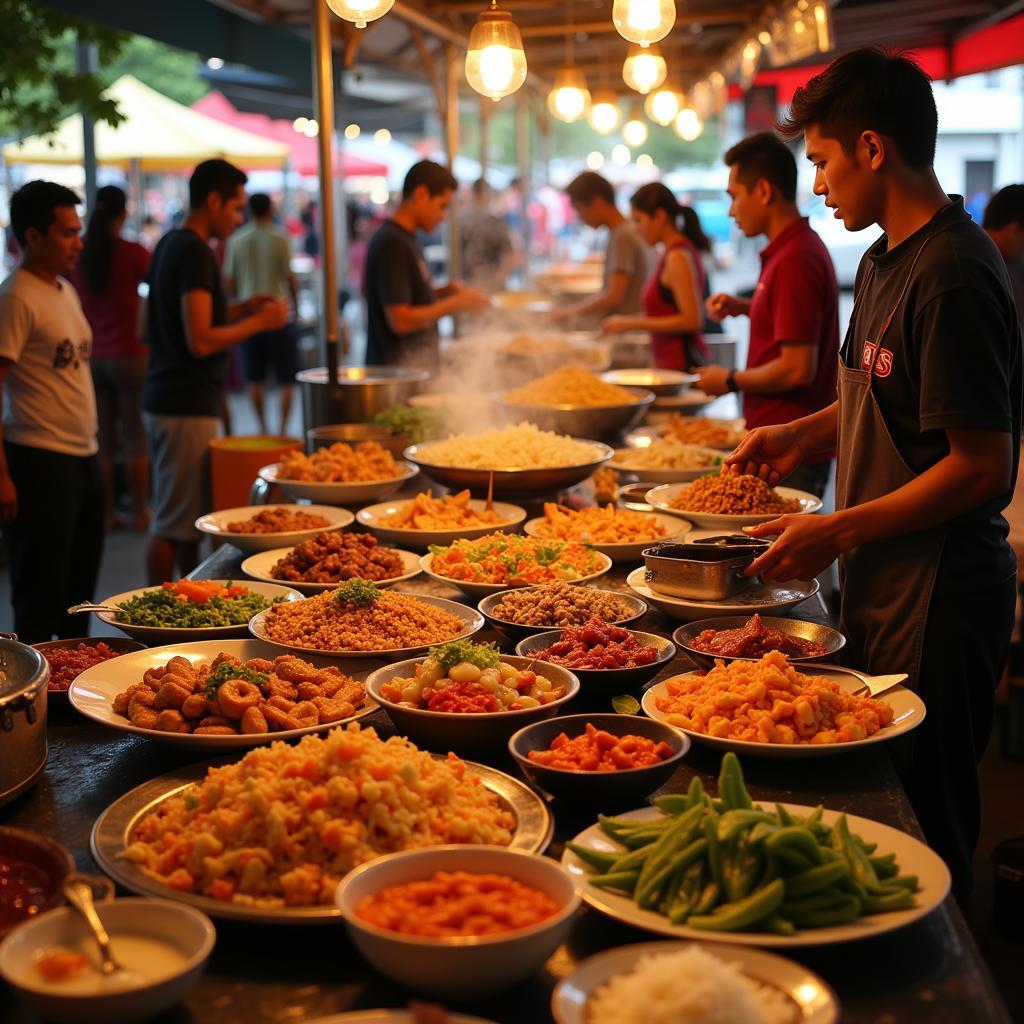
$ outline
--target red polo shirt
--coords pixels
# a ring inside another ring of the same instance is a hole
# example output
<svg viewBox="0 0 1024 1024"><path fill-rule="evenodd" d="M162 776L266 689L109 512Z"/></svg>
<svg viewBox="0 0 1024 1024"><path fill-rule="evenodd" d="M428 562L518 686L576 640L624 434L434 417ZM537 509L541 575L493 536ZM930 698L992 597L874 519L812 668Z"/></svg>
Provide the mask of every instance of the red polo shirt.
<svg viewBox="0 0 1024 1024"><path fill-rule="evenodd" d="M760 252L762 270L751 303L747 369L758 367L779 358L782 345L814 345L818 351L817 374L811 385L775 394L754 394L743 391L743 410L747 426L754 427L785 423L822 409L836 400L839 343L838 306L839 289L832 261L824 244L804 217L787 227ZM832 455L825 454L808 461L823 461Z"/></svg>

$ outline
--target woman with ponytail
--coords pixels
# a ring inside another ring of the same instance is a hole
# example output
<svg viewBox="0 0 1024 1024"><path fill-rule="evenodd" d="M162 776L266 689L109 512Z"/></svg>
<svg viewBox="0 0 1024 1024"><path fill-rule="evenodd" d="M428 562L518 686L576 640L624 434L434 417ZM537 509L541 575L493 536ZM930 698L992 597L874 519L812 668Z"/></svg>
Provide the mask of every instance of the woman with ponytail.
<svg viewBox="0 0 1024 1024"><path fill-rule="evenodd" d="M99 188L88 222L82 253L72 279L93 332L91 363L98 412L100 461L107 488L108 527L123 525L115 514L114 463L120 436L131 495L134 528L143 528L148 521L147 504L149 484L148 460L141 416L141 394L147 367L147 351L139 337L139 285L146 279L150 254L145 247L120 237L127 213L125 192L113 185Z"/></svg>
<svg viewBox="0 0 1024 1024"><path fill-rule="evenodd" d="M612 316L601 324L606 333L649 331L651 336L652 362L656 368L686 370L705 361L707 350L702 336L704 272L699 251L683 232L683 210L672 192L664 184L653 182L641 187L631 198L632 215L640 238L649 246L661 246L662 252L655 270L648 282L643 295L645 316Z"/></svg>

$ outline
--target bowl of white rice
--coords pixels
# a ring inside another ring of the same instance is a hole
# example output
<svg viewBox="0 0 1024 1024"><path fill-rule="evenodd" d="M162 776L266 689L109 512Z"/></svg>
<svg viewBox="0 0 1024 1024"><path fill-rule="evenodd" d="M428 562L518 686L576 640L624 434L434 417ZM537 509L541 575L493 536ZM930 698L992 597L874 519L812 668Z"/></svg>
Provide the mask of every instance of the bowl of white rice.
<svg viewBox="0 0 1024 1024"><path fill-rule="evenodd" d="M741 945L705 947L695 942L660 942L623 946L591 957L557 985L552 996L552 1012L557 1024L834 1024L839 1018L839 1005L834 993L822 979L797 962Z"/></svg>

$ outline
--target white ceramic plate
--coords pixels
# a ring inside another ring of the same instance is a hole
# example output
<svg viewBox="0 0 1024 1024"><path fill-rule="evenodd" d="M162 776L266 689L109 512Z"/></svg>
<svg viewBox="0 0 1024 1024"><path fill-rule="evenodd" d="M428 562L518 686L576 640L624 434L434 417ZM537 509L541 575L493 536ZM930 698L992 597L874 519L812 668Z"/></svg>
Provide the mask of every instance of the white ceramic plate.
<svg viewBox="0 0 1024 1024"><path fill-rule="evenodd" d="M736 965L743 975L763 986L778 990L791 1000L798 1024L835 1024L839 1019L839 1005L835 994L825 981L802 965L774 954L738 945L723 947L705 940L701 945L708 945L707 951L722 960ZM696 943L663 941L634 944L611 949L588 958L570 975L559 982L552 995L551 1008L557 1024L588 1024L588 1002L602 986L616 976L632 972L642 957L676 953L692 947Z"/></svg>
<svg viewBox="0 0 1024 1024"><path fill-rule="evenodd" d="M371 651L339 650L322 651L290 644L281 643L268 637L265 631L265 619L268 612L262 612L249 622L249 631L253 636L280 650L287 650L304 657L308 654L317 654L333 658L381 659L392 662L411 657L428 649L431 644L425 644L412 647L388 649L384 648ZM464 639L478 632L486 623L484 616L477 610L455 601L418 594L403 594L420 602L440 608L461 619L465 626L465 630L448 640Z"/></svg>
<svg viewBox="0 0 1024 1024"><path fill-rule="evenodd" d="M361 503L385 497L400 489L406 482L418 473L418 466L398 460L400 475L390 479L347 483L343 482L319 482L282 479L278 475L278 463L265 466L259 470L259 477L269 484L278 486L293 499L307 499L321 503L344 505Z"/></svg>
<svg viewBox="0 0 1024 1024"><path fill-rule="evenodd" d="M420 564L424 573L432 579L436 581L458 589L470 596L480 598L507 590L521 588L524 584L497 584L479 583L457 580L432 572L431 569L433 554L426 554L420 558ZM599 560L603 560L603 566L594 572L576 579L560 581L575 585L592 581L608 572L612 564L612 559L598 551L597 556Z"/></svg>
<svg viewBox="0 0 1024 1024"><path fill-rule="evenodd" d="M950 874L943 860L923 843L900 830L869 819L847 814L849 829L867 842L877 842L879 854L895 853L902 874L918 875L920 889L916 894L917 906L907 910L868 915L846 925L796 931L796 935L786 936L756 932L708 932L682 925L674 925L665 917L652 910L641 909L629 897L591 886L586 879L592 872L566 845L561 861L576 880L581 897L597 910L634 927L675 938L772 947L822 946L869 938L902 928L923 917L941 905L950 888ZM626 849L609 837L595 824L578 834L571 842L597 850L610 852ZM649 806L619 816L635 820L650 820L661 816L657 808ZM791 813L802 816L810 815L815 809L805 805L782 804ZM839 812L826 809L821 820L829 826L839 818Z"/></svg>
<svg viewBox="0 0 1024 1024"><path fill-rule="evenodd" d="M800 507L796 513L783 513L736 515L714 514L693 512L671 507L670 502L690 487L693 483L662 484L647 492L645 500L654 507L671 514L683 517L699 527L728 529L735 532L746 526L767 522L777 518L783 514L808 514L818 512L822 506L822 500L809 493L782 486L773 488L780 498L799 501Z"/></svg>
<svg viewBox="0 0 1024 1024"><path fill-rule="evenodd" d="M714 465L688 469L674 468L656 468L631 466L620 458L642 449L639 445L622 449L617 449L613 458L607 465L618 472L629 473L639 476L644 480L656 483L672 483L691 482L705 475L718 473L723 454L719 450L697 446L716 460Z"/></svg>
<svg viewBox="0 0 1024 1024"><path fill-rule="evenodd" d="M337 582L331 583L321 583L298 581L279 581L271 574L274 566L294 549L280 548L251 555L241 563L242 570L253 579L282 583L309 596L328 590L337 589L341 584ZM378 587L385 587L408 580L420 574L419 556L413 552L396 549L402 560L403 571L401 575L383 580L374 581Z"/></svg>
<svg viewBox="0 0 1024 1024"><path fill-rule="evenodd" d="M742 592L722 601L701 601L674 597L653 591L645 581L645 568L641 566L631 572L627 577L626 582L632 591L671 618L685 622L728 615L751 614L755 612L780 612L794 607L817 593L819 589L818 581L791 581L780 584L768 584Z"/></svg>
<svg viewBox="0 0 1024 1024"><path fill-rule="evenodd" d="M91 667L77 677L69 689L69 701L76 710L93 720L117 730L142 736L165 744L207 752L259 746L278 739L288 740L313 732L325 732L341 723L335 722L298 729L263 734L226 736L169 733L135 726L125 716L113 712L113 699L130 686L139 683L147 669L165 665L172 657L181 656L194 664L212 662L220 652L231 654L245 661L254 658L274 659L282 654L279 649L255 639L228 641L207 641L153 648L125 655ZM363 661L349 665L311 653L303 653L303 659L318 667L337 667L347 674L363 681L375 667ZM369 699L347 722L363 718L377 710L376 702Z"/></svg>
<svg viewBox="0 0 1024 1024"><path fill-rule="evenodd" d="M652 411L669 412L677 412L683 415L691 414L715 401L717 396L708 395L693 385L681 394L662 396L657 396L652 406Z"/></svg>
<svg viewBox="0 0 1024 1024"><path fill-rule="evenodd" d="M634 562L641 560L643 550L656 544L678 540L684 536L690 528L689 524L684 520L658 512L646 514L649 519L663 528L666 532L663 536L647 540L624 543L596 543L591 545L594 549L610 558L613 563ZM528 520L524 525L524 533L533 537L543 538L540 528L546 521L542 516Z"/></svg>
<svg viewBox="0 0 1024 1024"><path fill-rule="evenodd" d="M863 740L830 744L784 744L762 743L715 737L673 725L696 743L724 750L734 750L738 755L777 759L795 760L835 755L888 741L910 732L923 722L926 712L925 704L917 694L902 686L897 686L876 698L892 707L894 712L893 722ZM817 668L812 664L803 664L798 667L803 674L826 676L847 692L853 693L864 685L854 676ZM643 711L651 718L671 725L667 714L657 708L656 698L666 696L666 679L660 681L645 692L642 699ZM678 675L669 678L682 678Z"/></svg>
<svg viewBox="0 0 1024 1024"><path fill-rule="evenodd" d="M726 428L731 433L730 444L720 447L701 441L687 441L686 443L702 444L720 452L731 452L747 433L744 418L727 419L712 417L695 418L693 422ZM669 413L657 413L658 423L645 425L628 432L623 436L628 446L641 446L650 442L644 439L669 435L664 425L669 418Z"/></svg>
<svg viewBox="0 0 1024 1024"><path fill-rule="evenodd" d="M100 620L115 627L129 636L146 644L167 644L181 641L186 642L228 638L245 638L249 633L248 622L240 625L192 628L135 625L120 622L115 613L100 612L96 615ZM259 593L272 600L280 596L287 601L302 600L302 595L296 590L280 583L253 582L243 579L208 581L229 585L240 585L253 592ZM161 588L155 587L146 587L105 598L100 604L117 606L131 598Z"/></svg>
<svg viewBox="0 0 1024 1024"><path fill-rule="evenodd" d="M422 530L396 527L388 525L388 519L409 504L409 500L394 500L365 507L357 513L356 518L359 523L370 530L383 542L424 550L431 545L447 545L460 538L470 538L482 536L495 532L512 532L527 518L527 512L517 505L494 501L493 510L503 519L502 523L471 527L459 527L442 530ZM480 499L471 499L467 506L477 511L484 511L487 501Z"/></svg>
<svg viewBox="0 0 1024 1024"><path fill-rule="evenodd" d="M608 370L600 375L605 382L624 387L637 387L650 390L657 396L673 397L677 396L699 380L698 375L670 369L662 369L638 367Z"/></svg>
<svg viewBox="0 0 1024 1024"><path fill-rule="evenodd" d="M215 511L200 517L195 523L197 529L214 537L228 542L245 552L259 552L287 546L291 547L322 532L341 530L355 521L350 511L332 506L306 505L269 505L240 507ZM235 533L227 530L227 524L246 520L259 513L272 509L283 509L293 512L302 512L323 517L330 522L327 526L296 531L264 533Z"/></svg>

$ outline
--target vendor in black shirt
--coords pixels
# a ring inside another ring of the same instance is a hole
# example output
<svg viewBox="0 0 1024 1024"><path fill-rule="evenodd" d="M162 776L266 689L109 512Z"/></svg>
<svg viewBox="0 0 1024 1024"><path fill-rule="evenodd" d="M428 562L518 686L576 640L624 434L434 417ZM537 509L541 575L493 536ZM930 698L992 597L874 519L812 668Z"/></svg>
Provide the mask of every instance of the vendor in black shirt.
<svg viewBox="0 0 1024 1024"><path fill-rule="evenodd" d="M404 180L402 202L391 219L380 227L369 243L364 274L364 292L367 308L367 340L366 361L368 365L401 365L436 372L439 360L438 321L444 316L462 312L481 312L491 304L488 295L480 289L453 282L444 287L434 289L416 232L432 233L444 219L458 183L447 169L431 161L423 160L411 167Z"/></svg>
<svg viewBox="0 0 1024 1024"><path fill-rule="evenodd" d="M1014 614L1016 564L1003 515L1016 479L1021 426L1021 344L1005 266L990 238L966 215L961 198L946 196L932 171L938 120L929 80L917 65L903 57L868 48L843 55L798 91L780 130L791 138L803 132L808 159L816 166L815 190L851 231L878 224L885 233L866 253L858 270L855 304L841 356L838 403L809 417L753 432L726 461L735 472L753 472L774 485L814 452L837 447L836 513L822 516L785 516L748 531L778 539L748 570L771 580L811 579L838 556L842 586L842 624L851 664L877 674L905 672L928 708L922 726L890 746L927 840L951 867L956 895L966 895L981 818L976 766L990 733L996 685L1006 661Z"/></svg>
<svg viewBox="0 0 1024 1024"><path fill-rule="evenodd" d="M223 159L214 159L198 164L189 182L190 210L180 229L170 231L158 242L149 265L149 288L143 331L151 354L141 402L153 477L153 512L147 556L148 583L155 585L189 572L198 560L198 536L194 520L209 510L206 459L209 442L219 434L228 349L255 334L281 328L287 320L287 304L272 295L254 295L245 302L227 304L217 263L208 243L212 239L227 239L242 221L247 175Z"/></svg>

